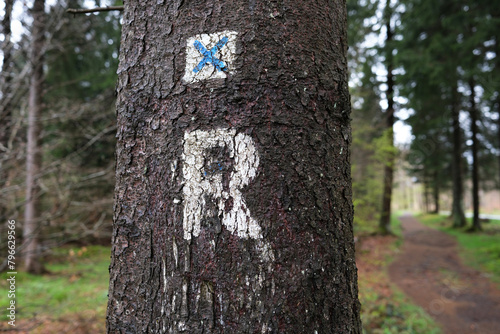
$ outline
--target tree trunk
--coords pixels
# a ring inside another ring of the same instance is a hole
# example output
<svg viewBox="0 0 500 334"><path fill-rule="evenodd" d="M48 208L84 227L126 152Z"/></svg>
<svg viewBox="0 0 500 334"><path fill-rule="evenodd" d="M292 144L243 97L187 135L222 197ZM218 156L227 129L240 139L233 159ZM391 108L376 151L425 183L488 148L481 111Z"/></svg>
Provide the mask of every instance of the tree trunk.
<svg viewBox="0 0 500 334"><path fill-rule="evenodd" d="M498 146L498 173L499 171L498 178L498 187L500 190L500 91L498 91L497 94L497 109L498 113L497 124L497 128ZM499 67L500 69L500 65L499 63Z"/></svg>
<svg viewBox="0 0 500 334"><path fill-rule="evenodd" d="M478 141L477 136L478 130L477 126L478 118L478 111L476 106L475 97L475 82L472 77L469 81L469 85L471 90L470 101L470 110L469 110L471 122L470 129L472 137L472 156L473 160L472 167L472 189L473 209L473 213L472 230L478 231L482 230L481 223L479 217L479 177L478 154Z"/></svg>
<svg viewBox="0 0 500 334"><path fill-rule="evenodd" d="M395 120L394 109L394 84L393 65L392 48L393 32L391 24L392 11L390 7L389 1L386 2L386 28L387 32L386 41L386 46L388 49L386 57L387 75L387 91L386 93L388 106L386 112L386 121L387 131L389 131L388 143L392 148L394 145L394 135L393 128ZM388 160L385 165L384 170L384 187L383 191L381 216L379 226L381 233L386 234L391 233L391 225L390 227L391 215L392 192L393 186L394 162L394 155L391 151L388 155Z"/></svg>
<svg viewBox="0 0 500 334"><path fill-rule="evenodd" d="M11 39L12 36L11 31L11 19L14 0L5 0L4 16L2 22L2 32L4 38L2 44L2 54L3 58L2 69L0 75L1 100L0 105L0 126L2 131L0 131L0 142L2 146L7 147L7 143L9 136L12 112L10 107L11 93L10 94L11 71L12 53L13 49Z"/></svg>
<svg viewBox="0 0 500 334"><path fill-rule="evenodd" d="M4 15L2 22L2 27L3 37L2 48L3 62L0 77L0 88L2 96L0 102L0 189L3 189L4 185L6 184L7 174L5 166L8 154L9 139L11 131L12 121L12 117L11 100L12 96L11 89L11 71L12 53L13 49L11 39L11 18L14 0L5 0ZM5 195L1 194L0 197L0 221L4 222L7 220L6 213Z"/></svg>
<svg viewBox="0 0 500 334"><path fill-rule="evenodd" d="M437 170L433 172L433 188L434 208L434 212L432 213L438 214L440 210L440 185L439 174Z"/></svg>
<svg viewBox="0 0 500 334"><path fill-rule="evenodd" d="M427 214L430 213L430 209L429 190L429 178L425 169L424 170L423 179L424 191L424 195L425 211Z"/></svg>
<svg viewBox="0 0 500 334"><path fill-rule="evenodd" d="M44 269L40 255L39 234L41 222L40 215L40 199L38 179L42 161L40 135L41 131L40 118L42 107L43 63L44 30L45 14L44 12L45 0L35 0L32 9L33 16L32 37L32 47L30 56L30 60L32 68L28 104L28 123L27 144L26 167L26 199L24 219L25 218L23 233L24 247L24 255L25 267L28 272L36 274L42 273Z"/></svg>
<svg viewBox="0 0 500 334"><path fill-rule="evenodd" d="M326 1L197 1L131 1L125 2L120 60L117 109L118 129L114 225L107 324L109 333L361 333L352 225L353 214L349 155L350 133L350 101L347 82L346 3Z"/></svg>
<svg viewBox="0 0 500 334"><path fill-rule="evenodd" d="M497 84L497 111L498 115L497 120L497 128L498 150L498 173L499 171L498 180L498 187L500 190L500 87L498 87L498 82ZM499 38L500 37L496 36L495 41L495 51L497 56L496 59L496 69L497 77L500 73L500 55L500 43Z"/></svg>
<svg viewBox="0 0 500 334"><path fill-rule="evenodd" d="M456 83L452 88L451 112L452 120L453 153L452 168L453 188L452 211L453 227L464 227L466 224L463 208L463 194L462 171L462 148L461 129L459 121L458 94Z"/></svg>
<svg viewBox="0 0 500 334"><path fill-rule="evenodd" d="M500 91L498 92L497 93L497 109L498 113L497 122L497 129L498 145L499 149L498 150L498 169L499 173L498 178L498 187L500 190ZM500 69L500 65L499 63L499 67Z"/></svg>

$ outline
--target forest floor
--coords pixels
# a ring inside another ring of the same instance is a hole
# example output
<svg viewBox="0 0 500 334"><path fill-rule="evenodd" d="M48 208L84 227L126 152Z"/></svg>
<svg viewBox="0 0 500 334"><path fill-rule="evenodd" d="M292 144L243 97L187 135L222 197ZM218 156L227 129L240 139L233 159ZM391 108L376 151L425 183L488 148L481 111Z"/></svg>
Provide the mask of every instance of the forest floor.
<svg viewBox="0 0 500 334"><path fill-rule="evenodd" d="M496 334L500 333L500 289L489 279L488 275L464 265L459 257L459 251L457 243L453 237L443 232L427 227L411 216L402 216L401 221L404 241L399 254L389 267L389 274L391 281L395 284L418 305L420 306L440 324L444 333L462 334L476 333L487 334L492 333Z"/></svg>

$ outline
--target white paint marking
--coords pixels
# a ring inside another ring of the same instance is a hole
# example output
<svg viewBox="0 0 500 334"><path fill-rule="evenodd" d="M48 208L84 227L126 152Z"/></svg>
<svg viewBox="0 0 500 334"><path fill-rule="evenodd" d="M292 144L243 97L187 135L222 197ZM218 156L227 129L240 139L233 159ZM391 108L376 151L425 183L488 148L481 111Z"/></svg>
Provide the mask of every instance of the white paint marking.
<svg viewBox="0 0 500 334"><path fill-rule="evenodd" d="M175 176L175 174L177 167L177 160L173 160L175 161L171 162L170 166L171 170L171 181L173 181Z"/></svg>
<svg viewBox="0 0 500 334"><path fill-rule="evenodd" d="M184 161L183 172L185 183L183 189L185 205L184 210L184 238L190 240L192 236L200 235L201 220L205 215L206 195L213 198L217 205L224 226L231 232L243 238L261 238L261 229L257 222L251 215L240 190L245 186L256 176L259 159L252 139L247 135L241 133L237 135L235 129L221 129L209 131L194 131L185 134L184 152L183 157ZM234 165L230 173L228 191L223 190L222 173L208 174L204 169L204 165L212 158L208 155L210 148L226 148L230 158L234 159ZM232 198L233 205L227 212L225 208L226 202Z"/></svg>
<svg viewBox="0 0 500 334"><path fill-rule="evenodd" d="M173 252L175 263L175 268L177 268L178 264L178 250L177 245L175 240L175 236L173 239Z"/></svg>
<svg viewBox="0 0 500 334"><path fill-rule="evenodd" d="M204 131L198 130L190 132L184 134L183 171L184 180L183 191L184 198L183 219L184 239L189 240L200 235L201 229L201 221L207 214L207 200L212 201L216 205L221 222L228 230L242 238L248 238L257 239L256 246L264 260L273 262L274 256L271 246L263 239L260 225L252 216L245 202L241 189L246 186L256 177L259 158L255 145L251 137L242 133L237 134L235 129L216 129L218 130ZM228 187L224 190L223 181L223 171L229 174ZM224 156L218 156L219 161L214 161L213 149L220 151ZM228 163L232 160L232 164Z"/></svg>
<svg viewBox="0 0 500 334"><path fill-rule="evenodd" d="M186 46L186 62L185 73L183 78L184 82L189 83L209 79L224 79L227 77L227 73L234 74L234 62L236 58L236 44L237 32L233 31L223 31L218 33L196 35L187 39ZM214 57L222 62L225 66L225 70L218 70L213 64L209 63L204 66L197 72L193 71L204 58L204 56L195 46L195 42L198 41L209 51L220 41L225 37L227 37L227 43L216 51Z"/></svg>
<svg viewBox="0 0 500 334"><path fill-rule="evenodd" d="M166 266L165 259L162 258L163 270L164 289L164 293L165 292L167 291L167 287L166 270Z"/></svg>

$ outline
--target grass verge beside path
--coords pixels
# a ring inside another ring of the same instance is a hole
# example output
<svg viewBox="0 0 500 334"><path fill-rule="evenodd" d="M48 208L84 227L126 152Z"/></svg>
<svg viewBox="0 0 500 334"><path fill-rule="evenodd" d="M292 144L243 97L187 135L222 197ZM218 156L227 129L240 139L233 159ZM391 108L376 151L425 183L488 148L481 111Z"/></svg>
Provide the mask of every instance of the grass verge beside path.
<svg viewBox="0 0 500 334"><path fill-rule="evenodd" d="M462 229L458 229L452 228L452 222L448 217L435 214L424 214L417 216L417 219L428 226L438 229L455 237L460 247L460 254L466 264L491 276L493 281L500 284L500 220L492 220L482 223L483 231L479 232L467 232L468 227L471 225L471 219L468 219L468 226Z"/></svg>
<svg viewBox="0 0 500 334"><path fill-rule="evenodd" d="M362 311L363 333L370 334L436 334L441 333L440 328L428 314L421 308L412 303L390 280L387 268L397 254L398 250L401 245L401 225L399 219L394 217L391 222L393 232L398 236L374 236L362 238L357 245L357 257L359 292L360 301L362 305Z"/></svg>

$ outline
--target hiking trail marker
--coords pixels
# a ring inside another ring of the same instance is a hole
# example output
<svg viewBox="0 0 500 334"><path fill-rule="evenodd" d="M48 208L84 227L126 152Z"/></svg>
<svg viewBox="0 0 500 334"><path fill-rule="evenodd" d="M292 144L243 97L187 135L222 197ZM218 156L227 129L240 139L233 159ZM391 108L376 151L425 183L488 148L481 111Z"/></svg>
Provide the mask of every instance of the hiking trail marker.
<svg viewBox="0 0 500 334"><path fill-rule="evenodd" d="M186 52L186 65L183 80L186 84L209 79L223 79L227 77L227 73L233 74L234 70L234 61L236 58L236 42L237 32L231 31L224 31L216 33L196 35L187 39Z"/></svg>

